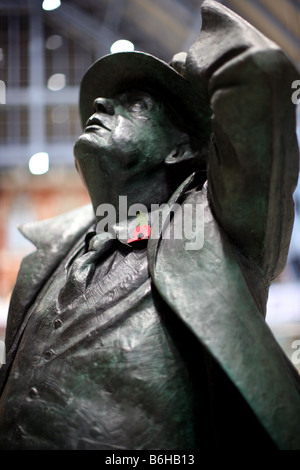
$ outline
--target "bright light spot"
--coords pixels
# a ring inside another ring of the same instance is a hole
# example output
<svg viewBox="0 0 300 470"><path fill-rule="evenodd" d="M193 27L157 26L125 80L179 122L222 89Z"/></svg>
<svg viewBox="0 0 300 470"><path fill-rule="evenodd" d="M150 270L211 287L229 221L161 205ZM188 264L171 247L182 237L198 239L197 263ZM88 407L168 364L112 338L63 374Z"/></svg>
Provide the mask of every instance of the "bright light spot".
<svg viewBox="0 0 300 470"><path fill-rule="evenodd" d="M62 36L58 35L50 35L46 41L46 48L50 50L54 50L57 49L62 46L63 42Z"/></svg>
<svg viewBox="0 0 300 470"><path fill-rule="evenodd" d="M66 83L66 77L64 74L58 73L57 74L53 74L53 75L49 77L47 85L48 89L52 90L53 91L57 91L65 87Z"/></svg>
<svg viewBox="0 0 300 470"><path fill-rule="evenodd" d="M43 9L47 11L53 10L57 8L61 5L61 1L59 0L44 0L42 6Z"/></svg>
<svg viewBox="0 0 300 470"><path fill-rule="evenodd" d="M34 175L40 175L46 173L49 169L49 155L44 152L40 152L33 155L32 156L29 161L29 168L30 172Z"/></svg>
<svg viewBox="0 0 300 470"><path fill-rule="evenodd" d="M118 40L112 44L110 51L111 53L124 52L129 52L134 51L134 44L131 42L127 40Z"/></svg>

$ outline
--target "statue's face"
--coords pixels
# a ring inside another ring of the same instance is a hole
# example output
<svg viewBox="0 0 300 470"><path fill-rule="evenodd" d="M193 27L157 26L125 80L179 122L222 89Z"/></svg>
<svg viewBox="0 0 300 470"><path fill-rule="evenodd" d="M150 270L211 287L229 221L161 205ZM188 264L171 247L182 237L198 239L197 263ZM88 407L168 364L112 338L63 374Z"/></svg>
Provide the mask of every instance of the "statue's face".
<svg viewBox="0 0 300 470"><path fill-rule="evenodd" d="M156 193L160 200L168 196L162 194L165 178L164 160L180 136L180 132L172 125L165 107L152 96L143 91L133 90L116 96L112 99L99 98L95 100L94 107L95 112L88 121L84 132L77 141L74 148L74 153L77 167L84 180L90 194L94 207L104 202L115 203L119 195L125 195L134 199L134 194L138 195L139 200L133 202L148 203L142 200L147 192L151 192L153 197ZM152 199L151 203L161 202Z"/></svg>

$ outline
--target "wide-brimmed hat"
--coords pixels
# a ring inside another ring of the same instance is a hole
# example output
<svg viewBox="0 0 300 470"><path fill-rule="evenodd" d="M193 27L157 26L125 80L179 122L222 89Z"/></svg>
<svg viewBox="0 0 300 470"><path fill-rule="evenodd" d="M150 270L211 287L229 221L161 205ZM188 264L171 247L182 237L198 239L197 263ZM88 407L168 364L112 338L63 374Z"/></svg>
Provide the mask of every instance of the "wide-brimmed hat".
<svg viewBox="0 0 300 470"><path fill-rule="evenodd" d="M202 144L206 143L210 133L210 110L207 98L194 90L188 81L169 64L147 53L135 51L133 52L122 52L107 55L96 61L87 71L83 77L80 88L80 104L81 124L84 129L87 119L94 113L93 106L94 100L99 97L111 98L117 94L133 88L139 88L159 96L174 111L185 126Z"/></svg>

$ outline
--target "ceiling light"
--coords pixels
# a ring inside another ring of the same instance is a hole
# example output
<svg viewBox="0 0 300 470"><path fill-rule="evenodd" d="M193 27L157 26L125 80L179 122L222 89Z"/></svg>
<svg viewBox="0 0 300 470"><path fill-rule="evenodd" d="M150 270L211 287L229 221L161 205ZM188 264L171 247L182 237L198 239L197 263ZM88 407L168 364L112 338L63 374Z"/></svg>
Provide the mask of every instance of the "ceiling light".
<svg viewBox="0 0 300 470"><path fill-rule="evenodd" d="M53 10L57 8L61 5L61 1L59 0L44 0L42 6L43 9L47 11Z"/></svg>
<svg viewBox="0 0 300 470"><path fill-rule="evenodd" d="M62 36L58 35L50 35L46 41L46 48L50 50L55 50L62 46L63 42L63 40Z"/></svg>
<svg viewBox="0 0 300 470"><path fill-rule="evenodd" d="M65 75L61 73L56 73L58 74L53 74L53 75L49 77L47 84L48 89L53 91L57 91L60 90L65 87L66 83L66 77Z"/></svg>
<svg viewBox="0 0 300 470"><path fill-rule="evenodd" d="M57 124L61 124L67 121L69 117L69 109L67 106L63 105L57 105L52 109L51 116L52 122L56 123Z"/></svg>
<svg viewBox="0 0 300 470"><path fill-rule="evenodd" d="M29 161L29 168L30 172L34 175L40 175L46 173L49 169L49 156L47 153L43 152L39 152L31 156L31 157Z"/></svg>
<svg viewBox="0 0 300 470"><path fill-rule="evenodd" d="M110 51L111 53L124 52L129 52L134 51L134 44L131 42L127 40L118 40L112 44Z"/></svg>

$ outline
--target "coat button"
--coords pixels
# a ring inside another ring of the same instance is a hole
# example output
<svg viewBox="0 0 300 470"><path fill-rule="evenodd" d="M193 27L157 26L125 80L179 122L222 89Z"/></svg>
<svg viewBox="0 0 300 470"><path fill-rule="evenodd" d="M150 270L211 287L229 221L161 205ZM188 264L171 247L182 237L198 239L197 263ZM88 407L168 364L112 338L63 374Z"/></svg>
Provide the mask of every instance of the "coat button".
<svg viewBox="0 0 300 470"><path fill-rule="evenodd" d="M57 319L54 321L54 325L55 329L57 329L61 327L63 323L61 319L57 318L59 319Z"/></svg>
<svg viewBox="0 0 300 470"><path fill-rule="evenodd" d="M28 393L28 396L31 398L36 398L38 395L38 391L36 387L31 387Z"/></svg>
<svg viewBox="0 0 300 470"><path fill-rule="evenodd" d="M54 351L52 349L48 349L50 350L45 351L43 355L46 360L48 360L54 355Z"/></svg>
<svg viewBox="0 0 300 470"><path fill-rule="evenodd" d="M16 427L14 435L15 435L15 439L19 441L23 438L24 434L23 428L21 426L17 425L17 427Z"/></svg>

